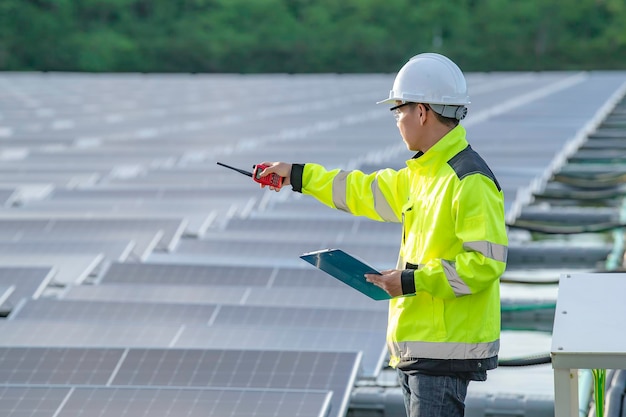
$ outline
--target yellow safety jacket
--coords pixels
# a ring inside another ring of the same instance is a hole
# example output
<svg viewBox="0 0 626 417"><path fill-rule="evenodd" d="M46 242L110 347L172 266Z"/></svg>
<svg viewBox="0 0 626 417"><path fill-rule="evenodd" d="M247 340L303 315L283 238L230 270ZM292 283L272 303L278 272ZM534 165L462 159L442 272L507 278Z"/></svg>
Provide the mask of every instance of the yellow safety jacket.
<svg viewBox="0 0 626 417"><path fill-rule="evenodd" d="M390 300L387 338L391 367L424 359L468 361L479 365L462 370L480 370L485 362L489 370L497 365L500 331L500 309L499 278L505 270L508 244L506 232L503 193L495 177L484 161L469 145L465 137L465 129L459 124L424 154L420 152L401 170L385 169L369 174L358 171L328 170L317 164L293 165L291 179L293 190L313 196L326 205L359 216L365 216L374 220L403 223L403 233L397 269L402 269L402 293L415 295L398 297Z"/></svg>

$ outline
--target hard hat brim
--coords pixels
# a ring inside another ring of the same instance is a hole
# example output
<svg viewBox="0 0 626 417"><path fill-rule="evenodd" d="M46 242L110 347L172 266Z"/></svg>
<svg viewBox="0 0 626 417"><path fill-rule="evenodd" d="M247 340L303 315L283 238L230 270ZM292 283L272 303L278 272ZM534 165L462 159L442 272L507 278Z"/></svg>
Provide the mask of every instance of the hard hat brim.
<svg viewBox="0 0 626 417"><path fill-rule="evenodd" d="M396 103L394 102L398 99L392 98L389 98L376 102L376 104L389 104Z"/></svg>

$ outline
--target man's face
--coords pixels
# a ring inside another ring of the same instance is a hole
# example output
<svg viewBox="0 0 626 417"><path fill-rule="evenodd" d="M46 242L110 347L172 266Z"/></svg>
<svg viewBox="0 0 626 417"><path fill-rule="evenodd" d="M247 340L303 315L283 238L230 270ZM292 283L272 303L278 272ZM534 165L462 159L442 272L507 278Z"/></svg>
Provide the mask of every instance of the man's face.
<svg viewBox="0 0 626 417"><path fill-rule="evenodd" d="M420 151L420 139L422 134L423 128L420 122L418 105L413 103L401 107L394 111L396 118L397 126L404 141L407 147L411 151ZM401 101L396 101L397 105L403 104Z"/></svg>

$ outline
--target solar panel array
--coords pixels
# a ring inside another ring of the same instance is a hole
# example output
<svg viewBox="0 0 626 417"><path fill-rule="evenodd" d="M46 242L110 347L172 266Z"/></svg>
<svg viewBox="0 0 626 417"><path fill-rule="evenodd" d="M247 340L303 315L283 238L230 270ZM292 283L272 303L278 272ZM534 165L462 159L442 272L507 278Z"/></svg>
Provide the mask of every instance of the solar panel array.
<svg viewBox="0 0 626 417"><path fill-rule="evenodd" d="M96 409L101 417L115 417L121 415L171 417L183 415L194 417L210 415L219 415L249 417L293 416L300 417L324 417L330 405L330 392L310 391L277 391L244 389L238 390L209 389L131 388L90 388L7 387L0 389L0 411L9 416L38 416L82 417L93 416Z"/></svg>
<svg viewBox="0 0 626 417"><path fill-rule="evenodd" d="M359 354L355 352L310 352L288 351L167 349L75 348L0 348L0 377L4 386L46 386L71 387L65 399L76 403L83 402L80 412L89 415L98 399L115 402L97 411L108 414L128 408L134 409L130 415L179 415L188 409L195 413L213 411L213 415L285 415L290 412L300 415L324 416L330 407L336 410L335 415L342 415L346 409L349 397L349 384L354 383L357 370L354 366ZM268 404L245 401L249 397L276 401L282 397L283 404ZM72 415L76 410L59 402L54 404L62 414ZM220 397L236 396L238 404L229 404ZM195 397L206 398L198 404L188 402ZM164 409L152 409L155 402ZM162 397L172 401L162 403ZM174 398L166 393L176 393ZM89 399L83 396L88 391Z"/></svg>
<svg viewBox="0 0 626 417"><path fill-rule="evenodd" d="M217 161L248 170L261 161L317 162L332 168L374 170L384 167L401 168L410 157L386 108L372 105L389 91L394 75L235 75L30 74L0 73L0 278L1 307L0 337L0 413L4 416L88 416L97 408L100 416L345 416L353 387L377 380L385 367L386 303L374 302L299 260L300 253L328 247L340 247L383 269L395 266L401 230L398 224L372 222L329 209L289 190L277 193L262 190L248 178L215 165ZM580 133L590 127L616 92L624 89L624 72L467 74L473 104L465 122L471 144L489 162L504 190L509 217L518 214L528 194L525 189L546 175ZM526 247L524 240L511 243L511 275L543 256L567 256L564 251ZM587 255L601 259L610 249L601 241ZM531 297L509 288L502 293L511 299ZM554 296L547 290L542 301Z"/></svg>

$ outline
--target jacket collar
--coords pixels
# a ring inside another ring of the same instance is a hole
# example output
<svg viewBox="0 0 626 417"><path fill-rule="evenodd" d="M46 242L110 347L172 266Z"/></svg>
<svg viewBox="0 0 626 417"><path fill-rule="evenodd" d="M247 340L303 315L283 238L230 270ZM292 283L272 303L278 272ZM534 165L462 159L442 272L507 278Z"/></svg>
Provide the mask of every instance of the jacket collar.
<svg viewBox="0 0 626 417"><path fill-rule="evenodd" d="M463 126L459 124L444 136L426 152L419 152L413 156L413 158L406 162L408 167L416 170L435 169L444 164L459 152L467 147L468 143L466 139L466 132Z"/></svg>

